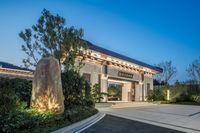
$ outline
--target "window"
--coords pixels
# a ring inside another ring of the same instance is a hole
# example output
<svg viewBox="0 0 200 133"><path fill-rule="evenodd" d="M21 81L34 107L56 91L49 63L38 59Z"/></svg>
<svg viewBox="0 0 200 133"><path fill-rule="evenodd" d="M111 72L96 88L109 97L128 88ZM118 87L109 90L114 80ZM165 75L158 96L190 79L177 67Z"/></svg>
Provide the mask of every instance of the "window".
<svg viewBox="0 0 200 133"><path fill-rule="evenodd" d="M83 73L83 76L86 81L90 82L91 75L87 73Z"/></svg>

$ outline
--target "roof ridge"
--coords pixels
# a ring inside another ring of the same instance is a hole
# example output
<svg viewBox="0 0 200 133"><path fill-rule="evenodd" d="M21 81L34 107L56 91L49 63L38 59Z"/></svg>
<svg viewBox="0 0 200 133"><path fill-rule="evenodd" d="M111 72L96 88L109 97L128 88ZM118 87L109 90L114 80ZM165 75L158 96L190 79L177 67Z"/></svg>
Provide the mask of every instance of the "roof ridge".
<svg viewBox="0 0 200 133"><path fill-rule="evenodd" d="M163 71L161 68L148 64L138 60L132 58L118 53L104 48L99 46L95 45L92 43L88 41L86 41L89 47L89 49L91 49L98 52L104 53L117 58L128 61L141 66L153 69L154 70L161 72Z"/></svg>
<svg viewBox="0 0 200 133"><path fill-rule="evenodd" d="M27 71L33 71L33 70L26 68L21 67L7 62L1 61L0 62L0 66L4 68L17 69Z"/></svg>

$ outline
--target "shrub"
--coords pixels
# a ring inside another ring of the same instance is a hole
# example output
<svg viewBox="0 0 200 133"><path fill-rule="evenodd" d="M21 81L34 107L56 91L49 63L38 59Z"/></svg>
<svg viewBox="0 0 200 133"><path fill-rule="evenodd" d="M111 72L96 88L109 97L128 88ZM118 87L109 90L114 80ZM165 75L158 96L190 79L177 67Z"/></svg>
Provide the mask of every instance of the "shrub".
<svg viewBox="0 0 200 133"><path fill-rule="evenodd" d="M17 98L14 92L15 92L10 86L10 84L9 79L1 78L0 81L0 99L1 97L0 104L0 114L3 115L7 112L8 113L16 109L16 102Z"/></svg>
<svg viewBox="0 0 200 133"><path fill-rule="evenodd" d="M148 90L146 98L147 98L147 101L153 101L154 99L154 95L153 90Z"/></svg>
<svg viewBox="0 0 200 133"><path fill-rule="evenodd" d="M153 90L149 90L147 94L147 100L150 101L161 101L165 100L165 96L163 91L162 88L156 88Z"/></svg>
<svg viewBox="0 0 200 133"><path fill-rule="evenodd" d="M10 133L15 132L27 133L32 132L30 133L47 132L51 132L55 130L71 124L93 115L97 113L98 112L96 109L88 107L81 106L77 106L72 109L69 109L65 110L63 114L57 115L50 113L51 112L40 113L34 110L30 109L25 109L27 110L13 112L3 116L0 116L1 123L0 128L0 132L6 132Z"/></svg>
<svg viewBox="0 0 200 133"><path fill-rule="evenodd" d="M154 89L153 92L154 96L153 94L154 100L155 101L161 101L165 99L165 96L162 89Z"/></svg>
<svg viewBox="0 0 200 133"><path fill-rule="evenodd" d="M24 102L27 102L28 106L29 105L31 97L32 85L32 81L27 80L23 79L19 79L18 78L14 79L11 79L10 82L11 86L10 87L15 90L15 93L20 100Z"/></svg>
<svg viewBox="0 0 200 133"><path fill-rule="evenodd" d="M107 95L107 93L101 92L100 89L100 85L98 84L97 84L93 85L93 87L91 89L91 94L92 98L94 101L95 102L101 102L101 99L103 99L103 96L106 95Z"/></svg>
<svg viewBox="0 0 200 133"><path fill-rule="evenodd" d="M28 108L30 104L31 94L31 82L23 79L14 79L0 78L0 98L1 96L0 105L0 132L19 132L26 133L31 132L35 133L42 132L49 132L68 125L88 117L98 112L94 107L94 103L92 98L90 94L90 84L82 77L76 72L72 71L68 71L62 74L62 80L63 90L65 98L65 110L63 114L57 115L53 114L49 112L43 113L36 112L35 110Z"/></svg>
<svg viewBox="0 0 200 133"><path fill-rule="evenodd" d="M174 100L176 102L181 102L188 101L189 97L188 98L187 87L184 85L177 85L173 86L170 86L169 88L170 92L170 96L171 100Z"/></svg>
<svg viewBox="0 0 200 133"><path fill-rule="evenodd" d="M190 97L191 101L195 102L200 104L200 94L192 94Z"/></svg>
<svg viewBox="0 0 200 133"><path fill-rule="evenodd" d="M163 100L167 100L167 90L171 91L170 92L170 102L174 103L179 102L184 102L189 100L189 97L187 91L187 87L185 85L181 85L180 84L172 86L168 85L163 86L159 89L162 91L162 96L163 94L164 98Z"/></svg>
<svg viewBox="0 0 200 133"><path fill-rule="evenodd" d="M156 87L155 86L154 90L150 90L148 93L147 98L147 100L152 101L152 100L155 101L160 101L167 100L167 90L170 90L170 102L174 103L179 102L191 101L190 100L189 95L187 91L187 86L185 85L177 85L173 86L165 85L166 86Z"/></svg>
<svg viewBox="0 0 200 133"><path fill-rule="evenodd" d="M8 113L15 110L18 107L22 107L21 104L25 105L26 103L26 106L29 105L30 101L31 93L31 81L28 81L24 79L16 79L18 78L12 79L4 78L0 78L0 98L1 96L0 105L0 113L2 114L7 112Z"/></svg>
<svg viewBox="0 0 200 133"><path fill-rule="evenodd" d="M79 73L73 70L69 70L63 73L62 74L62 83L63 91L65 99L64 104L65 102L65 107L75 106L79 105L83 105L94 106L94 102L92 100L90 93L91 89L90 85L83 77L79 75Z"/></svg>

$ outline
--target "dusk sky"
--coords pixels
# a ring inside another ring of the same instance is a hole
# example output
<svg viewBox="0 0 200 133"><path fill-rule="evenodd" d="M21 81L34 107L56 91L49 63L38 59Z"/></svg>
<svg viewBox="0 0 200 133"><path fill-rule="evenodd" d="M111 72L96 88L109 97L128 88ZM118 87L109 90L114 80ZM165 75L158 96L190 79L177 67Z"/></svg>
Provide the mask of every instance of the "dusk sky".
<svg viewBox="0 0 200 133"><path fill-rule="evenodd" d="M178 80L182 81L188 79L187 75L185 70L191 62L200 56L200 0L136 0L138 1L130 0L50 0L36 0L32 1L28 0L0 0L0 61L8 62L20 66L25 55L21 50L21 46L23 42L18 35L20 31L30 27L37 22L43 8L50 10L54 14L58 14L66 19L67 25L65 26L73 26L84 29L84 39L104 48L111 50L152 65L157 64L163 61L172 61L173 65L177 67L178 72L176 76L173 80Z"/></svg>

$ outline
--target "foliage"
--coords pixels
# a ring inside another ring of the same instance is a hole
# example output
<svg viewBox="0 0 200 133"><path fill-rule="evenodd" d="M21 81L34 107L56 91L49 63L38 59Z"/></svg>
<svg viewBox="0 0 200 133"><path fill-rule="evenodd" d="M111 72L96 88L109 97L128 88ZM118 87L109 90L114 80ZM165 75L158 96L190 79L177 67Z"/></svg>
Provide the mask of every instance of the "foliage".
<svg viewBox="0 0 200 133"><path fill-rule="evenodd" d="M73 70L68 70L63 73L62 74L62 83L63 91L65 98L65 105L66 107L73 106L81 105L86 104L90 104L87 106L93 106L94 104L94 103L91 97L90 93L91 89L90 85L83 77L79 75L79 73Z"/></svg>
<svg viewBox="0 0 200 133"><path fill-rule="evenodd" d="M15 94L14 95L14 90L12 90L12 88L6 86L10 86L8 85L9 83L6 79L2 79L1 77L0 82L0 98L1 96L0 105L0 112L2 115L6 112L9 112L16 109L16 100L17 98Z"/></svg>
<svg viewBox="0 0 200 133"><path fill-rule="evenodd" d="M78 106L71 109L66 109L64 113L59 115L56 115L49 112L44 113L40 113L34 110L30 109L24 109L19 111L11 112L13 113L8 113L5 115L0 115L0 132L5 132L9 133L16 132L29 133L29 132L33 133L44 132L51 132L58 129L71 124L75 122L79 121L95 114L97 111L96 109L85 106Z"/></svg>
<svg viewBox="0 0 200 133"><path fill-rule="evenodd" d="M191 79L193 81L199 82L200 84L200 56L199 58L193 61L192 64L190 64L188 68L186 70L188 74L188 75Z"/></svg>
<svg viewBox="0 0 200 133"><path fill-rule="evenodd" d="M31 81L28 81L24 79L14 79L0 78L0 98L1 96L0 105L0 113L3 114L7 112L8 113L14 110L20 106L22 105L19 105L23 103L24 107L25 107L29 106L31 94Z"/></svg>
<svg viewBox="0 0 200 133"><path fill-rule="evenodd" d="M120 85L113 84L110 84L109 88L108 86L108 92L109 100L116 100L121 99L122 94L122 90Z"/></svg>
<svg viewBox="0 0 200 133"><path fill-rule="evenodd" d="M184 85L175 85L173 89L171 89L170 94L170 95L172 99L176 99L176 102L180 102L189 101L188 92L187 91L187 87Z"/></svg>
<svg viewBox="0 0 200 133"><path fill-rule="evenodd" d="M103 99L103 96L108 94L106 93L104 93L100 91L100 85L99 84L95 84L95 86L94 84L91 90L91 95L94 101L97 102L101 102L101 99Z"/></svg>
<svg viewBox="0 0 200 133"><path fill-rule="evenodd" d="M108 90L108 95L113 97L114 96L118 95L118 92L116 88L112 87L111 86Z"/></svg>
<svg viewBox="0 0 200 133"><path fill-rule="evenodd" d="M73 26L69 28L65 26L65 19L57 14L58 15L55 15L51 14L48 10L44 9L36 24L32 26L32 28L25 29L25 30L19 33L19 35L23 40L26 44L22 45L22 50L26 53L27 57L27 58L23 60L23 62L26 67L35 66L40 58L52 56L59 60L59 63L65 64L64 65L66 69L71 69L75 67L75 59L78 55L82 54L82 50L87 49L86 42L82 40L83 34L83 29L75 29ZM82 58L79 65L83 64L81 63L84 58Z"/></svg>
<svg viewBox="0 0 200 133"><path fill-rule="evenodd" d="M167 100L167 90L171 91L170 92L170 102L181 102L190 101L188 92L187 91L187 86L185 85L178 84L176 85L170 85L172 86L168 85L163 86L159 87L161 86L155 86L154 89L149 91L147 96L147 100L152 101L162 101Z"/></svg>
<svg viewBox="0 0 200 133"><path fill-rule="evenodd" d="M188 101L189 99L187 91L187 86L185 85L175 85L171 86L167 85L169 86L163 86L162 88L165 93L164 95L167 96L166 92L168 91L166 90L170 90L170 100L173 102L179 102Z"/></svg>
<svg viewBox="0 0 200 133"><path fill-rule="evenodd" d="M154 91L152 90L148 90L147 95L146 97L147 101L154 101L155 100L154 95Z"/></svg>
<svg viewBox="0 0 200 133"><path fill-rule="evenodd" d="M191 94L190 97L191 101L195 102L200 104L200 94Z"/></svg>
<svg viewBox="0 0 200 133"><path fill-rule="evenodd" d="M71 92L64 96L66 97L70 97L72 92L74 97L78 93L74 92L78 90L80 95L75 98L78 98L74 101L66 101L69 103L65 105L65 111L63 114L57 115L50 113L51 112L40 113L35 110L29 108L28 104L30 103L31 93L31 81L20 79L14 79L0 78L0 98L1 96L0 105L0 132L19 132L26 133L31 132L35 133L42 132L50 132L57 129L68 125L88 117L98 112L94 107L94 103L89 94L90 90L90 86L83 78L78 75L78 73L71 70L71 71L66 74L72 74L67 76L68 80L64 79L67 83L62 86L67 85L67 88L71 88ZM79 84L73 84L74 82ZM78 97L82 95L84 97Z"/></svg>
<svg viewBox="0 0 200 133"><path fill-rule="evenodd" d="M150 101L160 101L165 100L165 95L163 91L161 90L163 89L158 88L154 88L156 89L150 90L149 91L147 94L147 100Z"/></svg>
<svg viewBox="0 0 200 133"><path fill-rule="evenodd" d="M147 98L148 101L163 101L160 103L169 104L183 104L192 105L196 105L200 104L200 93L193 93L189 91L188 90L188 86L184 84L178 84L174 85L170 85L172 86L167 85L160 87L155 87L154 90L150 90L148 93ZM167 99L167 90L170 90L170 99L168 102Z"/></svg>
<svg viewBox="0 0 200 133"><path fill-rule="evenodd" d="M162 68L163 70L163 72L157 75L156 74L156 78L159 82L164 81L164 83L169 83L170 80L174 77L177 72L177 71L176 67L173 66L171 61L164 61L166 62L162 62L156 65L158 67Z"/></svg>

